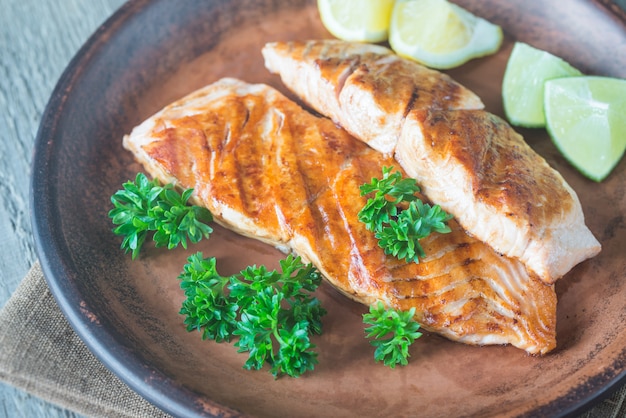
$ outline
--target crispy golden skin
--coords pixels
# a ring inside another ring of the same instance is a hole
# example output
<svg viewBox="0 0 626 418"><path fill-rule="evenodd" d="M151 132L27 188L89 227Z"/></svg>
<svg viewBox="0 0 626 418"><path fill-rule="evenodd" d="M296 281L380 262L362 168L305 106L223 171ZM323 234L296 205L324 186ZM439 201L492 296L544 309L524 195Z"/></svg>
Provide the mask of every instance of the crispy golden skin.
<svg viewBox="0 0 626 418"><path fill-rule="evenodd" d="M429 198L456 217L465 230L503 254L520 260L547 283L553 283L581 261L594 256L600 251L600 245L586 226L578 197L565 180L523 141L506 122L483 110L480 101L473 93L456 83L448 76L399 57L384 47L331 40L301 42L279 42L268 44L263 49L266 67L281 76L284 83L314 109L332 119L356 137L383 153L394 156L410 177L416 178Z"/></svg>
<svg viewBox="0 0 626 418"><path fill-rule="evenodd" d="M418 264L404 262L386 256L373 235L358 219L358 213L367 199L360 195L359 186L382 174L382 166L393 166L401 170L393 160L359 142L327 119L315 117L268 86L247 84L233 79L223 79L172 104L145 121L124 138L124 144L152 175L164 182L175 182L182 187L195 189L194 200L211 210L217 222L244 235L262 240L286 251L293 251L316 265L331 284L352 299L368 305L378 300L401 309L416 308L416 318L426 329L468 344L511 344L530 353L546 353L555 347L556 298L553 286L542 283L536 276L529 274L521 263L497 254L488 246L468 235L452 220L450 234L433 234L422 241L427 257Z"/></svg>

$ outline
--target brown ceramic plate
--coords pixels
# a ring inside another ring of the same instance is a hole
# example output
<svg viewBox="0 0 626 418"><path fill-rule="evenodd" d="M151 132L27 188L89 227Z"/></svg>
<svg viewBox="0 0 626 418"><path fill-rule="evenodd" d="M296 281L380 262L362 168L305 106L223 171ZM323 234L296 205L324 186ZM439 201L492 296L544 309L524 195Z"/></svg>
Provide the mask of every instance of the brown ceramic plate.
<svg viewBox="0 0 626 418"><path fill-rule="evenodd" d="M250 82L267 82L284 91L278 79L265 71L259 49L266 41L328 37L320 23L314 0L193 1L143 0L129 2L98 30L71 62L50 99L38 136L33 165L32 200L37 247L46 276L61 308L84 341L107 366L144 397L174 415L265 416L565 416L585 408L606 395L626 378L626 230L626 161L622 161L613 174L600 185L584 179L564 161L542 130L522 131L530 144L563 174L580 196L589 226L603 244L602 254L576 267L558 283L558 349L544 357L532 357L513 347L469 347L427 334L412 349L411 365L393 370L373 362L373 351L364 338L360 316L366 309L343 298L325 285L318 293L329 313L324 322L325 333L317 339L320 364L314 372L298 379L284 378L274 380L268 371L252 372L241 369L245 359L232 345L201 341L199 334L186 332L178 313L183 296L176 279L188 255L199 250L217 257L221 273L233 273L252 263L275 266L280 256L274 249L218 228L213 238L187 250L147 250L137 262L121 252L107 215L110 195L141 169L121 147L122 134L169 102L223 76L235 76ZM482 96L489 110L501 115L500 83L513 40L522 40L562 56L587 73L626 77L626 32L623 16L594 1L573 0L566 2L523 1L467 0L459 3L502 26L507 36L500 52L451 71L452 75Z"/></svg>

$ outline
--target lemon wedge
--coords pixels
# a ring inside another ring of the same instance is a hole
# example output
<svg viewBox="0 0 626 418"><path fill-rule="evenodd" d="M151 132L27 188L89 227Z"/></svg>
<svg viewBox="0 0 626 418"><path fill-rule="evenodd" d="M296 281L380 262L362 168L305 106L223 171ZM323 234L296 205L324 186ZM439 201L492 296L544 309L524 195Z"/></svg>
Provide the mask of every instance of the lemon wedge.
<svg viewBox="0 0 626 418"><path fill-rule="evenodd" d="M394 0L318 0L318 9L322 23L333 36L345 41L370 42L379 42L387 40L390 20Z"/></svg>
<svg viewBox="0 0 626 418"><path fill-rule="evenodd" d="M544 84L548 80L557 78L582 75L581 72L562 59L545 51L530 46L524 43L517 42L513 48L506 67L502 84L502 95L505 114L510 123L517 126L536 128L544 127L546 123L544 112Z"/></svg>
<svg viewBox="0 0 626 418"><path fill-rule="evenodd" d="M584 175L597 182L604 180L620 161L626 148L626 85L626 80L599 76L582 76L554 79L545 82L544 100L547 129L554 143L568 161Z"/></svg>
<svg viewBox="0 0 626 418"><path fill-rule="evenodd" d="M496 52L502 44L503 34L500 27L482 18L478 17L457 5L444 0L398 0L393 8L389 32L389 44L395 52L402 56L413 59L429 67L439 69L447 69L459 66L472 59Z"/></svg>

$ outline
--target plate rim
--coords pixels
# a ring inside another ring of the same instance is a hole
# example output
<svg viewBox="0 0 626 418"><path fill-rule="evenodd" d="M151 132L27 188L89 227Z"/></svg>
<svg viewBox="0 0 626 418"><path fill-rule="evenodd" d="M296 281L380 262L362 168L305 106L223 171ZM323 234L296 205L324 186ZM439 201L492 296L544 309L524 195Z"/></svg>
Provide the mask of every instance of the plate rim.
<svg viewBox="0 0 626 418"><path fill-rule="evenodd" d="M137 394L164 411L174 416L207 416L196 407L197 396L202 396L178 385L160 370L150 367L134 368L131 359L142 359L125 353L122 346L108 329L94 325L88 318L84 307L80 306L81 300L77 291L67 293L72 286L67 277L73 273L71 266L64 264L63 252L68 250L55 245L57 241L53 233L55 223L50 221L53 210L50 206L44 205L38 197L45 193L49 196L54 196L55 184L50 177L44 175L53 161L49 154L54 152L54 146L46 132L56 132L57 114L63 111L74 80L80 78L82 70L99 50L106 45L107 34L123 26L125 22L152 4L150 0L131 0L124 3L93 32L70 60L60 76L45 106L35 138L31 164L29 191L30 216L36 253L47 284L60 310L72 328L96 358L111 372ZM237 411L203 396L202 408L213 416L234 417L244 416ZM115 351L104 341L117 344ZM172 394L176 395L174 403L170 401ZM145 385L147 380L158 384Z"/></svg>
<svg viewBox="0 0 626 418"><path fill-rule="evenodd" d="M41 195L54 196L56 187L52 178L44 174L49 172L49 166L55 162L49 156L54 153L55 144L49 140L50 132L57 132L58 114L63 112L73 81L80 78L82 70L106 43L107 35L115 32L134 16L154 4L149 0L129 0L104 21L79 49L69 62L59 78L44 109L35 138L31 164L29 192L30 214L36 253L49 288L60 309L72 328L98 360L117 377L138 394L159 408L175 416L203 416L207 413L213 416L235 417L244 416L240 411L214 401L189 389L182 387L158 369L151 367L133 368L131 360L142 360L136 353L126 353L110 330L96 325L88 319L80 306L80 296L67 278L76 272L63 256L66 249L59 246L54 234L55 226L52 217L54 210L52 205L44 205L48 201L37 199ZM626 383L626 368L590 395L569 404L555 416L565 417L583 413L611 395L622 385ZM588 0L604 8L626 27L626 13L610 0ZM567 398L573 388L568 393L550 402L555 403ZM197 403L197 395L203 398L201 407ZM118 344L113 349L103 341ZM156 384L145 385L147 379Z"/></svg>

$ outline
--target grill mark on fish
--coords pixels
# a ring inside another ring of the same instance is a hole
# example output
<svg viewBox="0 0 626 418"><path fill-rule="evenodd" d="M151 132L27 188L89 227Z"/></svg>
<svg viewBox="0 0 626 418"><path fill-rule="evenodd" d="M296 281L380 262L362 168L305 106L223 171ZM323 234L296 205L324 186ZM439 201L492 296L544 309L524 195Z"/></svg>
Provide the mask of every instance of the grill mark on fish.
<svg viewBox="0 0 626 418"><path fill-rule="evenodd" d="M553 283L577 264L599 253L601 246L586 226L580 202L576 194L560 175L540 156L502 119L484 110L479 98L446 75L397 56L390 50L381 46L332 40L268 43L263 49L266 67L272 72L279 74L284 84L317 111L330 118L359 139L386 155L393 155L410 177L417 178L425 195L455 217L468 232L490 245L495 251L520 260L546 283ZM360 65L347 77L339 79L335 76L355 59ZM325 60L323 71L311 64L311 60ZM341 83L341 95L327 94L336 88L337 83ZM304 47L309 55L302 58L297 52Z"/></svg>
<svg viewBox="0 0 626 418"><path fill-rule="evenodd" d="M250 116L250 110L247 108L245 108L244 118L240 128L242 131L245 130L246 126L248 123Z"/></svg>
<svg viewBox="0 0 626 418"><path fill-rule="evenodd" d="M413 87L410 98L408 102L405 110L403 114L403 118L405 118L414 107L416 102L419 97L419 91L417 87Z"/></svg>
<svg viewBox="0 0 626 418"><path fill-rule="evenodd" d="M400 309L416 308L416 318L426 330L436 332L453 340L473 344L511 344L532 353L546 353L555 347L556 297L553 286L546 286L514 261L497 255L487 246L469 236L452 220L450 235L435 234L423 241L429 255L417 265L386 257L373 236L358 219L358 212L367 199L359 194L359 186L380 174L383 166L392 166L401 171L395 162L353 139L329 121L312 116L271 88L225 79L193 94L196 99L215 97L196 110L198 114L179 119L168 107L136 128L124 141L124 146L130 149L151 174L162 179L175 178L181 187L195 187L194 197L213 212L217 222L240 233L297 253L317 266L328 281L345 295L361 303L370 304L378 300ZM165 134L156 127L158 119L167 119L171 130ZM250 109L244 129L242 106ZM166 160L172 151L178 152L171 161ZM241 186L232 188L233 179ZM184 167L194 167L192 174ZM428 279L414 280L430 274Z"/></svg>
<svg viewBox="0 0 626 418"><path fill-rule="evenodd" d="M254 160L247 158L234 158L233 160L235 167L233 174L235 175L235 184L242 202L242 208L247 216L254 217L258 217L259 213L254 204L254 195L249 193L246 184L250 184L253 180L255 168L252 164L254 164ZM241 152L242 149L241 142L238 142L235 148L235 153ZM243 130L244 126L243 124L239 127Z"/></svg>

